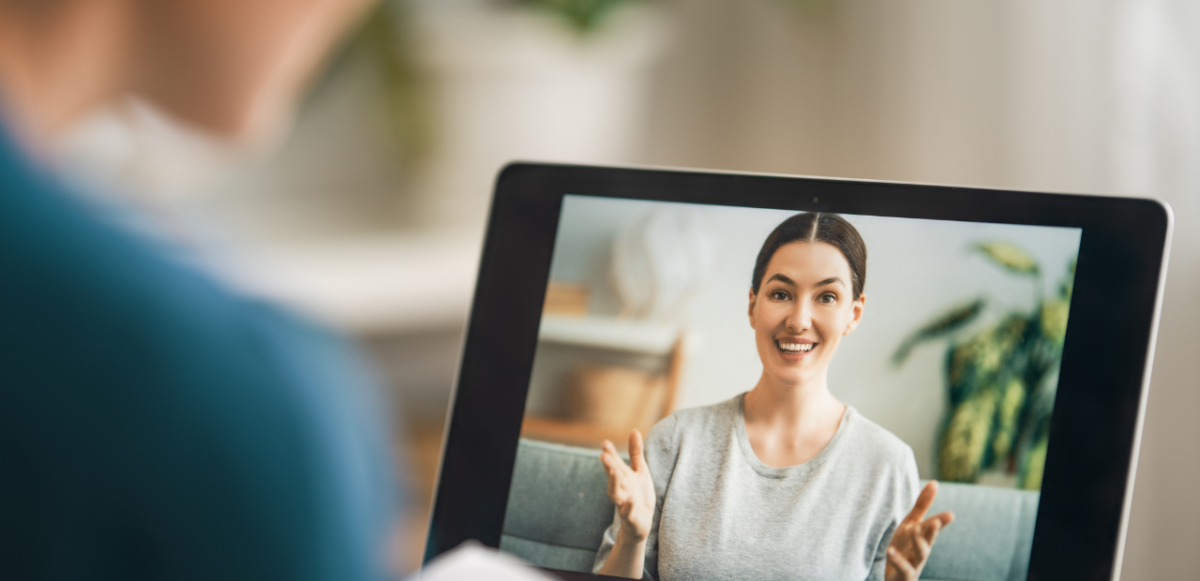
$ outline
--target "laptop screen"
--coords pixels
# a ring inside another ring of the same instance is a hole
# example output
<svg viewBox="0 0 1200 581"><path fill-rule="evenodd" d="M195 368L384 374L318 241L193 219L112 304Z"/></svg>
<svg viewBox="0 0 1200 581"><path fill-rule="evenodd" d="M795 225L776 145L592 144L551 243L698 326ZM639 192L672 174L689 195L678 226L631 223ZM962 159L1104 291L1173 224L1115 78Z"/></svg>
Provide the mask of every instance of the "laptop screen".
<svg viewBox="0 0 1200 581"><path fill-rule="evenodd" d="M889 562L889 546L937 579L984 567L1004 579L1023 579L1028 565L1081 234L1073 228L834 214L566 195L561 209L501 547L547 568L628 576L638 572L656 579L737 576L740 570L791 578L882 578L901 565ZM571 508L550 510L550 496L570 493ZM938 489L918 499L930 479ZM927 522L915 533L902 527Z"/></svg>

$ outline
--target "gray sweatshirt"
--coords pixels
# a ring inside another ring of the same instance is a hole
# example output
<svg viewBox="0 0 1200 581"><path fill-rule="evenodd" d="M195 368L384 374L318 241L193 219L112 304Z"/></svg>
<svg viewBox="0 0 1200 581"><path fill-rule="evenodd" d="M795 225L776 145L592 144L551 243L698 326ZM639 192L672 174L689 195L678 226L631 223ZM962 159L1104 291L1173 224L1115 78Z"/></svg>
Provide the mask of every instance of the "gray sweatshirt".
<svg viewBox="0 0 1200 581"><path fill-rule="evenodd" d="M677 411L654 426L646 438L645 455L655 486L657 501L645 557L645 576L663 581L707 579L874 580L883 578L886 549L895 528L912 507L919 491L916 464L911 447L849 406L832 441L815 457L804 464L783 468L770 467L757 459L746 436L741 394L719 404ZM614 510L614 522L606 531L593 569L598 572L613 547L620 524Z"/></svg>

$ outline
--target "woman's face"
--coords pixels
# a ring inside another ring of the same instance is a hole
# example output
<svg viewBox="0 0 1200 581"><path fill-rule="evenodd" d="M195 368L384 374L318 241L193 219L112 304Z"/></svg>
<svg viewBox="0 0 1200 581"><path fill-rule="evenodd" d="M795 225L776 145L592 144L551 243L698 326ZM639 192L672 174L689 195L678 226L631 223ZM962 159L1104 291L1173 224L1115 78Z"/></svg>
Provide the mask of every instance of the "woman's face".
<svg viewBox="0 0 1200 581"><path fill-rule="evenodd" d="M850 267L843 254L830 244L799 241L782 245L770 259L757 295L751 290L749 300L749 319L756 336L756 344L766 375L782 385L799 386L823 376L843 336L852 332L861 319L865 303L865 295L853 300Z"/></svg>

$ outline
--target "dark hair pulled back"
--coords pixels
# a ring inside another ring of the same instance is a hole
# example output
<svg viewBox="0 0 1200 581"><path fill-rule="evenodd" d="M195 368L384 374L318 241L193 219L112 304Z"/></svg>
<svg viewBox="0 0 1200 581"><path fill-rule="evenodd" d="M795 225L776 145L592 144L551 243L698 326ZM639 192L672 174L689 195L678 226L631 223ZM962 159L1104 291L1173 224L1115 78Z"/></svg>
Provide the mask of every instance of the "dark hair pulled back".
<svg viewBox="0 0 1200 581"><path fill-rule="evenodd" d="M857 300L861 295L865 286L867 251L865 243L854 226L837 214L821 213L802 213L789 218L777 226L765 240L756 261L752 283L753 293L758 293L769 262L779 248L786 244L798 241L811 243L822 242L838 248L848 262L852 278L852 287L853 299Z"/></svg>

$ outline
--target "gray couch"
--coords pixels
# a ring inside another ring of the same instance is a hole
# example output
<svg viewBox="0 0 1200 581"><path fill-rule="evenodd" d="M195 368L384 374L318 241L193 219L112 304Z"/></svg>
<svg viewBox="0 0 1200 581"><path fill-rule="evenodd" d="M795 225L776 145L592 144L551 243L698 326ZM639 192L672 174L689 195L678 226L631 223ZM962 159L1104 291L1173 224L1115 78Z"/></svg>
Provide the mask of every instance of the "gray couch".
<svg viewBox="0 0 1200 581"><path fill-rule="evenodd" d="M519 446L500 547L541 567L577 571L590 570L603 533L613 519L613 508L606 496L606 479L595 450L550 444L522 439ZM921 578L933 581L1019 581L1025 579L1038 501L1038 493L969 485L942 483L932 511L953 510L957 520L940 535Z"/></svg>

